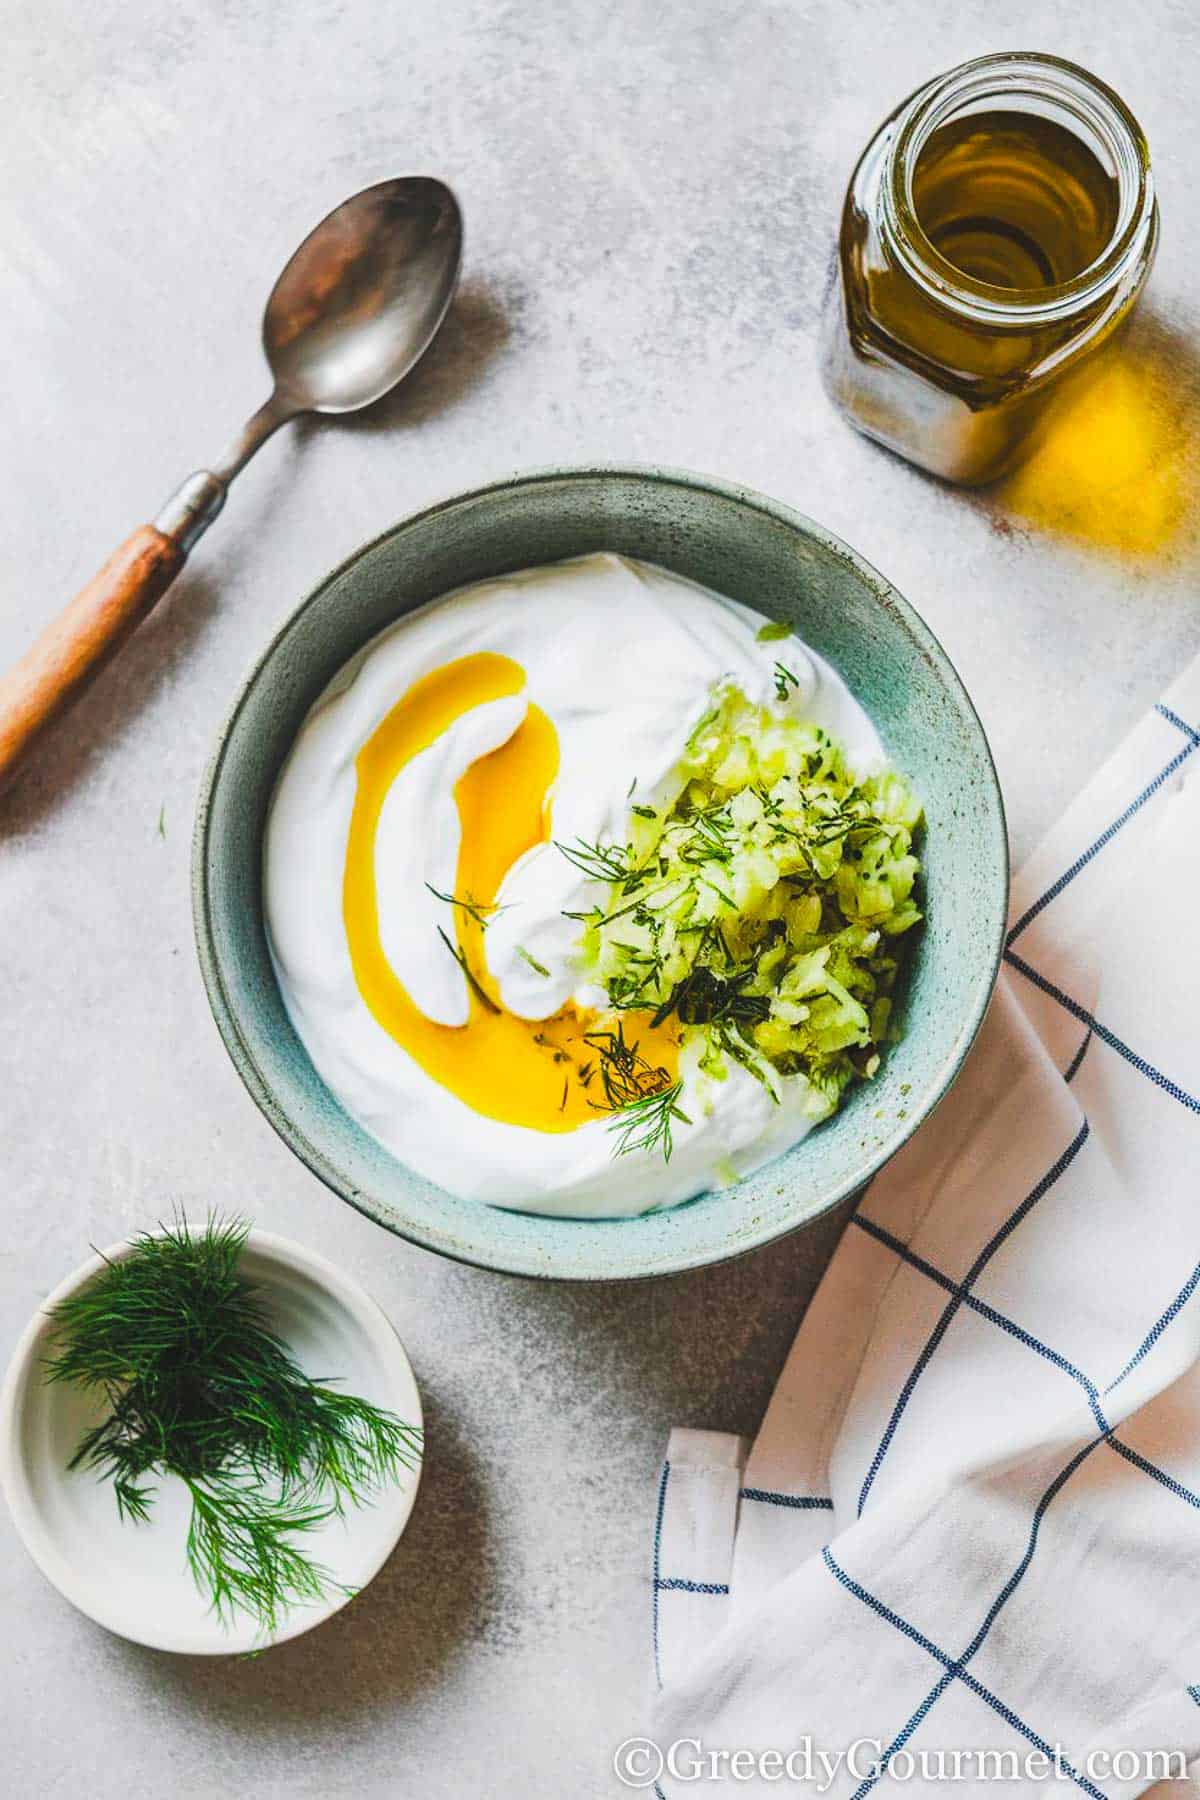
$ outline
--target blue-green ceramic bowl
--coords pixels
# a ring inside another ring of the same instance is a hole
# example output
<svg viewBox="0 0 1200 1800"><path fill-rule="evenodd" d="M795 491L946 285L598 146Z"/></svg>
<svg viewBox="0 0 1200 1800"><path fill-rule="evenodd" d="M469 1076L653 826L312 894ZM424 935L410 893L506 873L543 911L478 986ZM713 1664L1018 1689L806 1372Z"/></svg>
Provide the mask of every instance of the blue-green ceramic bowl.
<svg viewBox="0 0 1200 1800"><path fill-rule="evenodd" d="M668 470L602 468L535 472L445 501L391 529L328 576L288 620L254 668L223 731L202 789L195 840L193 905L201 966L218 1028L250 1094L291 1149L336 1193L391 1231L439 1253L497 1270L570 1279L644 1278L713 1263L761 1245L817 1217L862 1186L893 1155L948 1090L983 1018L997 972L1007 897L1007 845L1001 795L983 730L956 672L920 618L885 580L830 533L770 499L716 480ZM877 1080L855 1087L838 1113L801 1144L736 1187L645 1217L578 1221L503 1211L456 1198L410 1172L352 1121L318 1078L286 1015L269 960L262 914L260 840L280 766L311 704L350 655L404 612L464 583L597 550L611 550L657 564L787 622L838 669L874 720L893 761L913 779L925 805L924 900L927 916L908 974L901 1041L889 1050Z"/></svg>

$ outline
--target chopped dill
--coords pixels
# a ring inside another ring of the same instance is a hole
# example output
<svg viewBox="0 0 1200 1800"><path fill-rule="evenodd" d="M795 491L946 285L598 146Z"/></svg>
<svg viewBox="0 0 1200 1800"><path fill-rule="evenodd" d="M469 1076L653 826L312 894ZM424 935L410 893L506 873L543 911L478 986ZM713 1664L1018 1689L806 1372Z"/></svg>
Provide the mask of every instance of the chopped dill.
<svg viewBox="0 0 1200 1800"><path fill-rule="evenodd" d="M757 963L753 962L730 976L721 976L705 965L697 964L675 984L653 1015L652 1026L659 1027L674 1013L685 1024L707 1024L727 1020L746 1023L758 1022L767 1017L770 1010L769 996L745 992L747 985L757 977Z"/></svg>
<svg viewBox="0 0 1200 1800"><path fill-rule="evenodd" d="M508 909L494 902L487 904L477 902L469 895L464 898L442 892L426 881L425 888L439 901L462 910L482 929L486 929L491 915Z"/></svg>
<svg viewBox="0 0 1200 1800"><path fill-rule="evenodd" d="M765 622L758 630L756 634L756 642L765 643L786 639L792 635L792 628L781 620L772 620Z"/></svg>
<svg viewBox="0 0 1200 1800"><path fill-rule="evenodd" d="M487 1010L498 1013L500 1009L487 993L471 969L464 952L453 944L444 930L439 926L437 930L439 937L460 968L471 990Z"/></svg>
<svg viewBox="0 0 1200 1800"><path fill-rule="evenodd" d="M695 749L706 730L717 721L720 715L720 707L713 706L704 712L693 728L687 741L686 747L689 752Z"/></svg>
<svg viewBox="0 0 1200 1800"><path fill-rule="evenodd" d="M638 1107L651 1128L622 1130L622 1148L664 1147L674 1112L649 1105L675 1085L671 1075L639 1057L632 1022L640 1012L654 1029L676 1020L687 1062L701 1079L722 1081L737 1063L779 1101L781 1077L804 1077L813 1118L834 1111L848 1082L875 1077L882 1048L897 1035L891 1016L903 959L903 938L919 924L921 805L902 776L889 769L861 778L823 726L759 706L731 682L715 687L674 771L675 798L656 811L631 804L629 841L561 847L578 870L607 890L599 903L580 915L579 965L605 993L619 1024L597 1038L599 1085L608 1109L623 1116ZM799 677L782 662L775 664L776 692L785 701L800 689Z"/></svg>
<svg viewBox="0 0 1200 1800"><path fill-rule="evenodd" d="M535 973L544 978L550 978L550 970L540 962L523 946L519 944L515 946L516 952L521 958Z"/></svg>
<svg viewBox="0 0 1200 1800"><path fill-rule="evenodd" d="M736 910L736 904L731 895L709 876L702 875L698 877L702 884L718 895L721 900L732 910Z"/></svg>
<svg viewBox="0 0 1200 1800"><path fill-rule="evenodd" d="M585 1040L597 1050L600 1079L608 1110L619 1110L650 1095L657 1094L670 1085L670 1077L664 1068L653 1065L641 1054L636 1043L630 1043L625 1037L623 1021L618 1020L613 1028L585 1033Z"/></svg>
<svg viewBox="0 0 1200 1800"><path fill-rule="evenodd" d="M799 679L787 666L777 660L774 665L774 679L777 697L782 701L787 701L791 692L799 689Z"/></svg>
<svg viewBox="0 0 1200 1800"><path fill-rule="evenodd" d="M587 843L580 839L572 846L556 841L556 846L562 855L587 878L608 883L624 882L629 873L628 852L624 846L608 847Z"/></svg>

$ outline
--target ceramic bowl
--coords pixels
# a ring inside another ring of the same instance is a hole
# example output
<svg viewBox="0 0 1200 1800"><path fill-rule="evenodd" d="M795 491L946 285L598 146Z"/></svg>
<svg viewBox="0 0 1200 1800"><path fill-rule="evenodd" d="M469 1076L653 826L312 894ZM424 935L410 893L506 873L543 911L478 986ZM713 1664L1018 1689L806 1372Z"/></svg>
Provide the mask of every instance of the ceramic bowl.
<svg viewBox="0 0 1200 1800"><path fill-rule="evenodd" d="M74 1387L44 1382L41 1365L52 1348L54 1325L47 1312L91 1279L104 1265L96 1255L58 1286L31 1321L16 1348L0 1396L0 1478L18 1533L45 1576L80 1610L114 1633L159 1650L202 1655L235 1654L262 1649L306 1632L348 1603L346 1592L331 1591L317 1604L291 1610L275 1633L265 1636L248 1616L223 1626L197 1588L186 1563L185 1544L190 1505L184 1485L173 1477L155 1477L155 1500L146 1523L121 1523L109 1481L66 1466L82 1434L104 1416L102 1404ZM240 1266L262 1292L270 1321L305 1370L319 1377L336 1373L344 1387L420 1427L421 1404L411 1366L395 1331L377 1304L340 1269L294 1242L255 1230L249 1235ZM360 1591L381 1568L406 1526L420 1479L416 1470L366 1504L305 1534L304 1547L343 1590ZM103 1253L111 1261L129 1253L127 1242Z"/></svg>
<svg viewBox="0 0 1200 1800"><path fill-rule="evenodd" d="M1007 847L1001 796L982 726L948 658L919 617L889 583L832 534L787 508L745 489L670 470L606 468L534 472L450 499L396 525L329 575L289 618L250 674L221 735L201 793L194 852L194 908L200 961L217 1025L246 1086L273 1126L310 1169L347 1201L390 1230L442 1254L497 1270L576 1279L647 1277L712 1263L751 1249L811 1220L863 1186L911 1134L949 1087L984 1015L998 969L1007 897ZM923 895L927 918L912 957L900 1019L905 1035L886 1055L878 1079L853 1089L838 1113L787 1154L738 1185L664 1212L612 1220L566 1220L505 1211L456 1198L405 1168L349 1118L317 1076L286 1015L269 959L262 914L260 841L280 766L310 705L349 657L406 611L466 583L600 549L652 562L786 622L836 667L874 720L893 762L911 777L927 809Z"/></svg>

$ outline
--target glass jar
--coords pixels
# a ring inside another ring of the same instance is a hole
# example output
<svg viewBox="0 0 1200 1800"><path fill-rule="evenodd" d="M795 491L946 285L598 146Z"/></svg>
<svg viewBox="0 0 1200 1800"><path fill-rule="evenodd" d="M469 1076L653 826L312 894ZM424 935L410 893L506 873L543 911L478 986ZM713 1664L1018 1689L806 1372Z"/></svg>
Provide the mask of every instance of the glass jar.
<svg viewBox="0 0 1200 1800"><path fill-rule="evenodd" d="M1082 68L1050 56L1004 53L971 61L921 87L884 122L864 151L850 182L843 212L837 266L825 306L822 359L825 384L834 401L856 427L921 466L953 482L975 486L998 478L1034 448L1058 398L1094 367L1098 352L1111 345L1144 286L1157 243L1158 215L1146 142L1136 121L1117 95Z"/></svg>

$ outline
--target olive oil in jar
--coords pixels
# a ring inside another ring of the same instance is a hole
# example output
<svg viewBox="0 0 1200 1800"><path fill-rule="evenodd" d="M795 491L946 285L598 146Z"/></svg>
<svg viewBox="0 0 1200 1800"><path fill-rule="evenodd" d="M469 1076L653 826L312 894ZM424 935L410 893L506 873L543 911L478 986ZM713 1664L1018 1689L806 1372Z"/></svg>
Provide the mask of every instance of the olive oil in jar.
<svg viewBox="0 0 1200 1800"><path fill-rule="evenodd" d="M1116 96L1080 69L1046 56L985 57L929 84L894 113L867 147L851 181L843 213L838 272L825 315L824 375L833 398L858 427L936 474L971 486L997 478L1033 447L1067 381L1081 378L1129 314L1148 273L1157 237L1157 213L1145 144L1135 122Z"/></svg>
<svg viewBox="0 0 1200 1800"><path fill-rule="evenodd" d="M982 284L1018 292L1061 285L1081 274L1098 259L1114 236L1119 207L1118 182L1081 138L1052 119L1022 112L990 111L959 119L936 130L921 150L912 175L913 211L920 227L935 250L960 273Z"/></svg>

